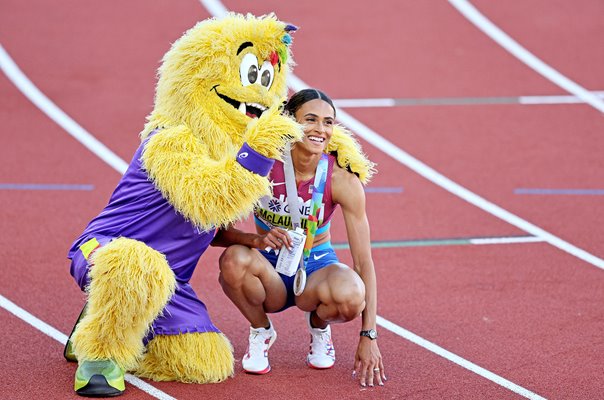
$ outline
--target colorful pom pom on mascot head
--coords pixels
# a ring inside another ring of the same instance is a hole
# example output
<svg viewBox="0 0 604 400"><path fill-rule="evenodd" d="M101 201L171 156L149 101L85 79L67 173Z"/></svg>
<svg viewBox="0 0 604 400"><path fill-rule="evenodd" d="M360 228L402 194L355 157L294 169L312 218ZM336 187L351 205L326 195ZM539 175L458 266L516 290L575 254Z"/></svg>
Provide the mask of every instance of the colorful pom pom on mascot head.
<svg viewBox="0 0 604 400"><path fill-rule="evenodd" d="M270 193L270 184L266 177L275 159L279 159L287 142L301 138L301 127L290 118L281 115L280 108L286 94L286 78L292 65L290 50L292 26L279 21L272 15L259 17L230 14L223 18L202 21L176 41L163 59L156 91L155 106L141 135L141 144L104 210L92 220L70 249L71 274L89 298L66 347L65 357L78 361L75 383L76 393L87 396L113 396L124 392L124 370L152 379L202 383L223 381L233 374L232 348L228 340L211 321L205 306L188 283L198 261L214 237L215 231L248 215L260 197Z"/></svg>

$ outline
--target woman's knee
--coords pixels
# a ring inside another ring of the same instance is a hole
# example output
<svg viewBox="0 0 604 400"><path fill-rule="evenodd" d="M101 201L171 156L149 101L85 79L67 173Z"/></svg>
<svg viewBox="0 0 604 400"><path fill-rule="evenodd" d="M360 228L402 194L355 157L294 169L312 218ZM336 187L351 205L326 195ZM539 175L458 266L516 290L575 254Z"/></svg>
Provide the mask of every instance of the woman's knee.
<svg viewBox="0 0 604 400"><path fill-rule="evenodd" d="M331 283L331 292L341 318L350 321L357 317L363 310L365 306L365 286L362 280L353 270L347 268L344 270L340 270L335 278Z"/></svg>
<svg viewBox="0 0 604 400"><path fill-rule="evenodd" d="M235 245L227 248L222 254L219 259L220 274L219 279L221 283L235 284L243 280L248 269L251 263L251 250L245 246Z"/></svg>

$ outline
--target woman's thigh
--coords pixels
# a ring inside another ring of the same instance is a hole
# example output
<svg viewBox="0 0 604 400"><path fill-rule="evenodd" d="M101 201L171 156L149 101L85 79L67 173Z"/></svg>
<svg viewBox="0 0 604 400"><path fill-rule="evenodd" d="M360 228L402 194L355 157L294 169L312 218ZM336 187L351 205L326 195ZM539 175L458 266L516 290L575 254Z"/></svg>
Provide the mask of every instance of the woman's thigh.
<svg viewBox="0 0 604 400"><path fill-rule="evenodd" d="M250 249L253 262L252 262L254 273L259 279L262 284L266 296L263 305L266 312L276 312L280 310L285 306L287 299L287 292L286 287L279 273L277 273L271 262L261 253L255 249Z"/></svg>
<svg viewBox="0 0 604 400"><path fill-rule="evenodd" d="M356 272L344 264L337 263L332 264L314 272L308 277L306 287L302 295L296 297L296 305L301 309L305 311L312 311L316 309L319 304L331 304L341 302L351 291L351 289L362 289L364 297L364 285L361 279Z"/></svg>

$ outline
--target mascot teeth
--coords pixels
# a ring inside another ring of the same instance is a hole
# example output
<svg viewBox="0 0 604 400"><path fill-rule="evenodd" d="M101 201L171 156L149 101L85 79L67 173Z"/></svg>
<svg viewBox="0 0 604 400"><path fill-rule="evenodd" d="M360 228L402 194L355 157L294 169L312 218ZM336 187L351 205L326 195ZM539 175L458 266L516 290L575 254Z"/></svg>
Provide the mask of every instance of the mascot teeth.
<svg viewBox="0 0 604 400"><path fill-rule="evenodd" d="M265 110L266 112L267 107L264 106L257 103L245 103L243 102L239 104L238 110L249 117L254 118L259 118L262 114Z"/></svg>
<svg viewBox="0 0 604 400"><path fill-rule="evenodd" d="M240 102L218 92L219 91L215 88L219 85L217 85L212 88L218 96L231 105L237 109L243 114L251 118L259 118L267 108L267 107L257 103L250 103Z"/></svg>

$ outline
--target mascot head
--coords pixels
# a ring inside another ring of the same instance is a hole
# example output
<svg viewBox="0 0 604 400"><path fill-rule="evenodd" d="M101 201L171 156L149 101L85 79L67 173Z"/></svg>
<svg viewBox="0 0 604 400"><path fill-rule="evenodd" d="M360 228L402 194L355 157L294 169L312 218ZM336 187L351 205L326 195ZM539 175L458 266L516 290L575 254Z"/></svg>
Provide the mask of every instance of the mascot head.
<svg viewBox="0 0 604 400"><path fill-rule="evenodd" d="M297 27L278 21L273 14L260 17L230 13L225 18L204 20L192 28L176 41L165 55L159 71L159 79L156 90L155 106L142 133L143 138L156 128L184 125L197 135L210 136L212 140L225 141L224 135L229 135L231 143L240 144L246 127L252 118L257 118L268 108L279 104L287 94L286 77L292 65L292 61L289 46L292 41L290 34Z"/></svg>

